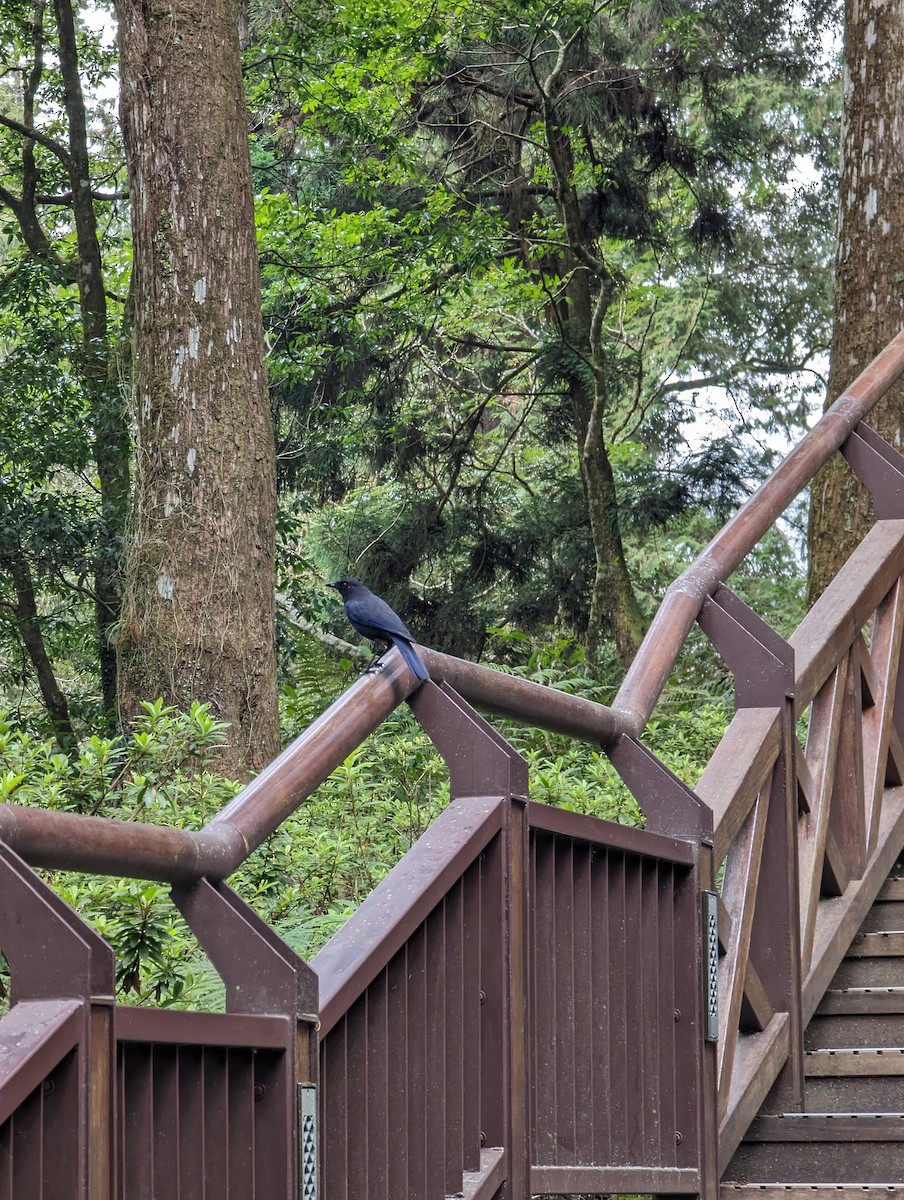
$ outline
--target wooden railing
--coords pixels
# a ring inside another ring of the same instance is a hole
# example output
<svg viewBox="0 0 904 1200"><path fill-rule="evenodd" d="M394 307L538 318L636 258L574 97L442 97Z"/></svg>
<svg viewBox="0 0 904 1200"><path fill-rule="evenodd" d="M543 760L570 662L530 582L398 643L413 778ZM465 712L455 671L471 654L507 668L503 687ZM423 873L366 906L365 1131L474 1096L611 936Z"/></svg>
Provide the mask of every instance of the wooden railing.
<svg viewBox="0 0 904 1200"><path fill-rule="evenodd" d="M316 1196L317 1140L312 1096L320 1088L322 1197L525 1197L532 1191L716 1194L719 1176L760 1104L791 1110L803 1100L802 1031L904 841L904 710L900 679L904 559L904 461L860 422L904 369L904 333L883 352L670 590L611 708L423 649L433 681L419 688L396 651L360 680L201 831L171 829L8 805L0 806L0 945L12 968L12 1009L0 1022L0 1195L16 1200L36 1197L190 1196ZM453 803L309 967L298 959L222 882L386 716L406 698L449 766ZM29 869L41 865L167 881L183 914L227 985L226 1014L134 1011L113 1004L113 954ZM731 593L725 581L749 550L839 446L873 493L877 524L792 638L785 643ZM692 791L642 746L641 736L693 622L698 622L734 674L737 710L723 741ZM646 813L646 830L636 831L530 803L525 763L470 705L592 742L604 750ZM718 1041L703 1036L716 1015L710 983L718 975Z"/></svg>

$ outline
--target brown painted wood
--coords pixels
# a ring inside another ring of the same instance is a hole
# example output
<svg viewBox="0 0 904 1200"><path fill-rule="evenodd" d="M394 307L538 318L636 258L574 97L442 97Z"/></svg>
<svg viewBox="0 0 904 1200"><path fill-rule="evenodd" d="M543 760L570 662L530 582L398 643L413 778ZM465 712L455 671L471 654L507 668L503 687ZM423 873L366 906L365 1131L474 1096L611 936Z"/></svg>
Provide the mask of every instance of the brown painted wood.
<svg viewBox="0 0 904 1200"><path fill-rule="evenodd" d="M719 1114L721 1120L727 1111L743 996L744 982L756 905L760 868L770 802L770 788L764 786L728 858L722 889L722 899L732 919L732 941L719 966L719 1044L718 1048Z"/></svg>
<svg viewBox="0 0 904 1200"><path fill-rule="evenodd" d="M15 1110L80 1040L84 1032L83 1005L78 999L23 1001L13 1007L0 1023L0 1124L6 1121Z"/></svg>
<svg viewBox="0 0 904 1200"><path fill-rule="evenodd" d="M904 592L900 578L877 609L869 651L861 653L864 678L872 694L873 705L864 712L863 720L864 738L864 787L867 805L868 845L872 851L877 836L882 795L886 785L901 783L901 774L893 756L891 760L891 778L888 771L896 685L900 663L901 636L904 625Z"/></svg>
<svg viewBox="0 0 904 1200"><path fill-rule="evenodd" d="M797 716L803 713L838 661L845 648L850 646L904 569L904 521L878 521L854 552L846 565L810 610L789 640L795 654L796 689L795 706Z"/></svg>
<svg viewBox="0 0 904 1200"><path fill-rule="evenodd" d="M731 1157L756 1114L780 1068L788 1058L790 1019L788 1013L777 1013L763 1032L739 1038L727 1112L719 1127L719 1174L723 1173Z"/></svg>
<svg viewBox="0 0 904 1200"><path fill-rule="evenodd" d="M802 1002L804 1023L809 1020L837 970L874 899L904 846L904 787L885 790L877 845L861 878L853 881L839 901L823 905L818 915L812 963L804 982Z"/></svg>
<svg viewBox="0 0 904 1200"><path fill-rule="evenodd" d="M481 1149L479 1171L464 1171L461 1191L455 1194L463 1200L493 1200L506 1179L505 1162L505 1152L502 1148Z"/></svg>
<svg viewBox="0 0 904 1200"><path fill-rule="evenodd" d="M581 1166L534 1166L531 1171L530 1181L531 1193L574 1193L579 1192L596 1194L617 1192L626 1193L693 1193L699 1190L699 1172L693 1169L683 1168Z"/></svg>
<svg viewBox="0 0 904 1200"><path fill-rule="evenodd" d="M801 905L801 948L803 969L807 970L811 962L818 904L822 893L827 839L829 835L831 797L833 791L847 667L846 658L835 669L812 702L808 731L806 753L798 756L799 772L807 765L812 777L810 812L799 822L798 841Z"/></svg>
<svg viewBox="0 0 904 1200"><path fill-rule="evenodd" d="M780 748L780 711L775 708L751 708L738 711L697 783L695 792L713 810L715 862L720 865L744 823L755 800L778 756Z"/></svg>
<svg viewBox="0 0 904 1200"><path fill-rule="evenodd" d="M760 1032L765 1029L774 1014L775 1010L767 995L753 961L748 958L745 974L743 1002L740 1021L741 1027L745 1032Z"/></svg>

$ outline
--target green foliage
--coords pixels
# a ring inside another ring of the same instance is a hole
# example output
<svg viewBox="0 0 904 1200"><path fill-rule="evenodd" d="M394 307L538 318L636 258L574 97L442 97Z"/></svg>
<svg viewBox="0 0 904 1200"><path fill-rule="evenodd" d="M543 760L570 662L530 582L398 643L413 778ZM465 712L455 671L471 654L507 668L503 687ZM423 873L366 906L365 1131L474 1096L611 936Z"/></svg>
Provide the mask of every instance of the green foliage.
<svg viewBox="0 0 904 1200"><path fill-rule="evenodd" d="M391 5L261 11L249 74L251 100L261 117L254 147L272 379L280 432L281 480L307 514L306 555L325 576L352 569L390 599L423 640L473 658L487 651L489 628L512 624L532 637L582 637L587 621L596 554L578 462L584 438L575 414L574 387L592 391L602 370L607 396L603 430L615 477L618 516L643 611L656 606L643 565L666 542L692 541L701 522L718 525L771 466L776 435L799 429L822 382L813 364L827 344L837 93L817 66L818 21L783 6L558 5L446 0L427 10L396 0ZM588 271L591 302L610 289L594 348L578 329L571 280Z"/></svg>

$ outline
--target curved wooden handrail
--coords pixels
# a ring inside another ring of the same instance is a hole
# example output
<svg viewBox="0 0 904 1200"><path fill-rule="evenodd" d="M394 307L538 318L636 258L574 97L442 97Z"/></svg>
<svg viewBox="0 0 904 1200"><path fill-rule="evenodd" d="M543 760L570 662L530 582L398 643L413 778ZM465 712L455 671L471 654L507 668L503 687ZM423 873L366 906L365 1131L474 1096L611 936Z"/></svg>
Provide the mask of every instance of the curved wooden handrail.
<svg viewBox="0 0 904 1200"><path fill-rule="evenodd" d="M199 832L0 804L0 838L33 865L87 870L183 883L203 877L224 879L291 814L358 744L418 686L396 650L391 652L378 672L365 674ZM670 586L611 708L421 646L432 679L445 681L476 707L609 748L623 736L641 735L705 599L723 583L794 498L825 463L904 370L904 330L855 380L767 481L713 539L695 562Z"/></svg>
<svg viewBox="0 0 904 1200"><path fill-rule="evenodd" d="M184 884L205 877L216 880L228 877L419 684L395 649L382 660L381 670L363 675L206 825L199 832L9 804L0 805L0 839L33 866L83 870ZM419 646L434 680L449 682L465 699L495 714L528 721L552 732L564 733L608 747L625 731L609 707Z"/></svg>
<svg viewBox="0 0 904 1200"><path fill-rule="evenodd" d="M653 712L686 638L706 598L727 579L797 495L810 482L882 396L904 372L904 330L868 365L757 491L711 541L692 565L670 585L613 703L618 725L639 736Z"/></svg>

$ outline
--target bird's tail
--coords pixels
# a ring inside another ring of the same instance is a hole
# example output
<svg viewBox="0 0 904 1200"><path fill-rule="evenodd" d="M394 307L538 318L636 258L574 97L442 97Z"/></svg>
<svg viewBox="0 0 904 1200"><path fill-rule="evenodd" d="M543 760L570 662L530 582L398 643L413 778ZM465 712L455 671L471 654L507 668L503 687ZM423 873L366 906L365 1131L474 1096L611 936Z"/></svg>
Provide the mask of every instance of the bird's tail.
<svg viewBox="0 0 904 1200"><path fill-rule="evenodd" d="M429 673L424 663L410 642L399 637L393 639L407 665L411 671L419 680L426 681L430 679Z"/></svg>

